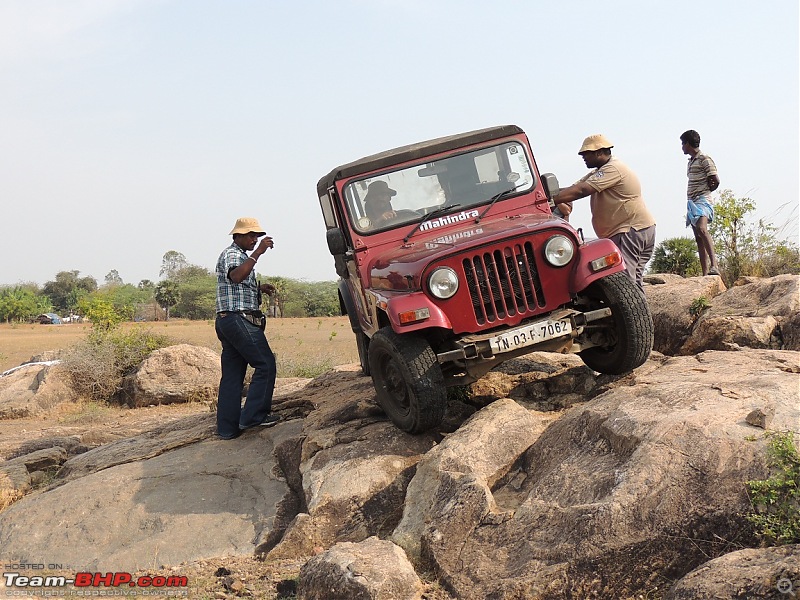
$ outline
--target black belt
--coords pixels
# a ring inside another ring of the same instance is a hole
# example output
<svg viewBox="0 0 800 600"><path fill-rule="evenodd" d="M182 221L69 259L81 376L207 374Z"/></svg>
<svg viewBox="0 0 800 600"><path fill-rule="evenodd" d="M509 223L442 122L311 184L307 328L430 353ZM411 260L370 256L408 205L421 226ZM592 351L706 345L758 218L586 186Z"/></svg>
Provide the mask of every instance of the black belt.
<svg viewBox="0 0 800 600"><path fill-rule="evenodd" d="M251 315L249 316L259 315L262 311L254 310L244 310L240 311L219 311L217 314L219 315L238 314Z"/></svg>

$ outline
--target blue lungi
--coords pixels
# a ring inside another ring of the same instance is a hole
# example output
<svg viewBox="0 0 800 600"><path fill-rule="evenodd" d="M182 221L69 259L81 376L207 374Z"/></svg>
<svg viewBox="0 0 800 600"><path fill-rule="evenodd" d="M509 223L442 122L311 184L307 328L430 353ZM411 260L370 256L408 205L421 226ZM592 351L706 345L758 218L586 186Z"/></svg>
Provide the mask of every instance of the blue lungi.
<svg viewBox="0 0 800 600"><path fill-rule="evenodd" d="M714 209L707 196L700 196L694 199L689 198L687 201L686 227L690 226L688 225L696 226L700 217L706 217L709 223L713 221L714 215Z"/></svg>

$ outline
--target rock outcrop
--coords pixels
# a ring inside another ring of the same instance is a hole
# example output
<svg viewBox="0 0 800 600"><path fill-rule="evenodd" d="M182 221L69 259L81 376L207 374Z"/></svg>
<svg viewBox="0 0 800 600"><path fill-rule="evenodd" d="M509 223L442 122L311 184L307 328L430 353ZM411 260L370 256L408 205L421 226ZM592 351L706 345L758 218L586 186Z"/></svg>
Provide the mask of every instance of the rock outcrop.
<svg viewBox="0 0 800 600"><path fill-rule="evenodd" d="M758 549L745 549L732 552L707 562L697 569L686 575L664 594L664 600L694 600L747 598L748 600L769 599L773 600L794 598L800 595L800 545L795 544L786 546Z"/></svg>
<svg viewBox="0 0 800 600"><path fill-rule="evenodd" d="M49 361L24 364L0 378L0 419L14 419L31 417L50 409L63 402L73 402L77 399L77 395L72 388L68 376L58 364L54 364Z"/></svg>
<svg viewBox="0 0 800 600"><path fill-rule="evenodd" d="M657 352L635 372L620 377L600 376L583 366L579 357L537 353L505 363L474 385L470 396L451 400L443 427L416 437L398 431L375 405L373 383L354 366L340 367L313 380L290 382L280 387L273 406L285 419L274 428L248 432L228 443L213 437L213 413L200 414L80 453L46 451L62 466L52 482L0 512L0 556L10 560L45 556L90 570L132 570L227 554L304 559L298 591L301 598L374 597L418 597L418 572L431 573L456 598L617 598L662 595L676 599L710 597L769 597L769 585L796 576L798 548L730 551L756 542L745 516L751 508L744 483L769 476L766 448L773 431L790 431L800 438L800 351L783 349L795 338L797 277L744 283L724 292L716 276L687 281L668 280L648 288L657 327L674 335L658 346L676 355ZM0 465L22 491L44 448L28 447ZM723 300L738 289L771 309L746 315L741 299ZM700 291L712 305L695 320L687 310ZM716 348L685 355L686 348ZM769 285L780 298L763 294Z"/></svg>
<svg viewBox="0 0 800 600"><path fill-rule="evenodd" d="M728 291L718 276L685 279L675 275L649 275L646 279L645 291L654 319L656 341L654 349L665 354L695 354L704 350L735 350L741 347L800 350L800 276L788 274L767 278L746 277L739 280ZM692 314L692 307L702 296L709 307L698 306L696 314Z"/></svg>
<svg viewBox="0 0 800 600"><path fill-rule="evenodd" d="M389 542L371 537L359 543L341 542L308 561L301 570L297 597L301 600L369 600L373 599L418 600L422 598L422 584L402 549Z"/></svg>
<svg viewBox="0 0 800 600"><path fill-rule="evenodd" d="M42 493L26 497L0 513L0 545L4 559L16 561L40 556L53 563L80 565L81 570L118 571L154 568L164 564L178 564L188 559L251 553L272 532L274 522L289 494L285 479L270 458L275 448L284 438L296 435L301 421L295 421L273 430L250 431L235 440L227 442L212 438L212 430L207 426L205 439L142 460L142 456L135 448L127 461L106 460L107 467L77 479L68 461L66 482ZM43 523L58 524L47 528Z"/></svg>

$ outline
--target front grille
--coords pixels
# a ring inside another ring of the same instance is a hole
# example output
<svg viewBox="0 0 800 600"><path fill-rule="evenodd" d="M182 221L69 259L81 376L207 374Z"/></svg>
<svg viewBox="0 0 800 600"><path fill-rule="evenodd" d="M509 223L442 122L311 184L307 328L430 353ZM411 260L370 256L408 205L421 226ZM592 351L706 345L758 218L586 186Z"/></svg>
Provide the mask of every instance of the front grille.
<svg viewBox="0 0 800 600"><path fill-rule="evenodd" d="M545 306L545 300L541 283L536 266L533 244L529 241L483 252L463 260L463 266L476 319L479 325L498 321Z"/></svg>

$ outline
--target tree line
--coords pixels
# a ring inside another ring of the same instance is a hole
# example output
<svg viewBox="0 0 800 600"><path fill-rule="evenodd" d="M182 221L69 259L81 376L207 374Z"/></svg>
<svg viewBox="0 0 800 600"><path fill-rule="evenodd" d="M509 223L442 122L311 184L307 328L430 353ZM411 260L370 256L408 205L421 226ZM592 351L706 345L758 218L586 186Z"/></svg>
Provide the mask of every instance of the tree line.
<svg viewBox="0 0 800 600"><path fill-rule="evenodd" d="M102 286L92 277L81 277L79 271L62 271L41 287L34 283L0 286L0 320L7 322L29 322L42 313L54 312L62 316L78 315L97 324L110 326L120 322L138 320L142 307L161 307L166 318L211 319L215 316L216 276L206 268L188 263L183 253L171 249L163 256L159 283L144 279L136 285L124 283L116 270L109 271ZM715 218L709 226L724 282L729 286L741 276L772 276L784 273L800 274L800 252L796 243L782 239L780 229L762 219L753 221L755 203L749 198L736 198L731 190L724 190L715 204ZM282 277L265 277L276 289L276 295L264 299L264 309L275 317L316 317L340 315L336 281L310 282ZM701 271L694 238L680 237L665 240L657 246L648 273L672 273L687 277L700 275Z"/></svg>
<svg viewBox="0 0 800 600"><path fill-rule="evenodd" d="M182 253L172 250L164 254L159 281L143 280L136 285L124 283L116 270L109 272L101 285L91 276L81 276L79 271L64 271L57 273L54 280L46 282L43 286L33 283L0 286L0 320L7 322L31 322L44 313L55 313L63 317L81 317L103 327L109 327L124 321L151 320L156 313L164 318L210 319L215 317L216 287L216 275L206 268L188 263ZM311 282L281 277L260 276L276 286L276 294L272 297L264 297L263 309L278 317L315 317L340 315L336 281Z"/></svg>

